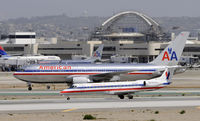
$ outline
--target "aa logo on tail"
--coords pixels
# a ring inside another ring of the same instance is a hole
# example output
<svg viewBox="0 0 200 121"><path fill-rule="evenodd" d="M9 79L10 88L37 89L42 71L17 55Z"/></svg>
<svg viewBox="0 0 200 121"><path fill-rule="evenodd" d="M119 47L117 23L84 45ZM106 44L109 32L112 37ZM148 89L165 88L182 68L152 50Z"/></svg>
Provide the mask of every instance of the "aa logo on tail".
<svg viewBox="0 0 200 121"><path fill-rule="evenodd" d="M170 72L166 72L165 75L166 75L166 79L169 80Z"/></svg>
<svg viewBox="0 0 200 121"><path fill-rule="evenodd" d="M177 57L176 52L171 49L173 48L168 48L168 51L165 51L163 57L162 56L162 60L163 62L166 58L168 61L171 61L175 59L177 61L178 60Z"/></svg>
<svg viewBox="0 0 200 121"><path fill-rule="evenodd" d="M101 55L97 50L94 54L94 57L100 57Z"/></svg>

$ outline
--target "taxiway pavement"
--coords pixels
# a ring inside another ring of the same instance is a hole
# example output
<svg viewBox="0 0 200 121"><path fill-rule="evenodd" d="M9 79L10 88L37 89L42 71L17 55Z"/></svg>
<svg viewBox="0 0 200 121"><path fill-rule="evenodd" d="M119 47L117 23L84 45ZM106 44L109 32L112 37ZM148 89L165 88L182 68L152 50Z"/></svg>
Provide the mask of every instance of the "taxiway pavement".
<svg viewBox="0 0 200 121"><path fill-rule="evenodd" d="M0 96L34 96L32 95L39 96L47 96L45 95L59 96L60 91L46 90L35 90L29 91L26 89L0 89ZM200 95L200 89L198 88L182 89L176 88L178 89L173 88L171 89L167 88L163 88L163 89L151 91L137 92L136 91L135 95L139 94L137 95L157 95L155 94L160 95L178 95L182 94L195 95ZM83 93L82 95L88 95Z"/></svg>
<svg viewBox="0 0 200 121"><path fill-rule="evenodd" d="M100 109L107 108L105 109L116 108L122 108L151 107L187 107L200 106L200 97L198 96L190 96L178 97L175 96L171 97L135 97L135 98L131 100L127 99L122 100L117 98L74 98L68 101L63 97L63 99L30 99L10 100L0 100L0 112L8 112L15 111L13 112L20 111L48 111L59 110L57 111L67 110L74 109L72 110L79 109Z"/></svg>

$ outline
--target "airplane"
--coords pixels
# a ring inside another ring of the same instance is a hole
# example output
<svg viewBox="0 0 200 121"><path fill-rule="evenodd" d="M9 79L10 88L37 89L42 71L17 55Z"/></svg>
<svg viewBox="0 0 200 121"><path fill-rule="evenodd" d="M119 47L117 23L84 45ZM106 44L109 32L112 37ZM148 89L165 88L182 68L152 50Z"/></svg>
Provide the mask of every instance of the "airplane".
<svg viewBox="0 0 200 121"><path fill-rule="evenodd" d="M154 78L155 79L145 80L130 81L122 82L110 82L94 83L90 83L74 84L69 88L65 89L59 93L62 95L67 96L67 100L70 100L70 97L68 96L72 95L86 93L90 94L95 93L95 94L98 93L102 94L103 93L113 95L119 95L117 96L121 99L124 99L124 97L126 94L129 99L133 99L133 95L135 92L144 91L152 91L158 89L160 89L168 85L170 85L172 76L173 76L174 70L174 68L166 68L165 70L160 77Z"/></svg>
<svg viewBox="0 0 200 121"><path fill-rule="evenodd" d="M179 60L181 56L187 39L189 35L189 32L181 32L176 38L176 39L172 41L152 62L143 64L139 63L138 64L126 63L118 64L112 63L90 64L35 64L27 66L18 71L13 74L15 78L24 81L28 83L28 90L32 90L31 83L68 83L69 85L73 84L82 83L103 82L108 81L122 81L144 79L149 79L154 78L160 76L167 66L168 67L178 67L177 65Z"/></svg>
<svg viewBox="0 0 200 121"><path fill-rule="evenodd" d="M3 68L17 68L19 66L23 66L32 62L35 62L43 60L52 61L56 61L54 60L59 61L60 59L60 57L56 56L46 56L42 55L28 56L12 56L7 54L5 50L4 50L2 46L0 46L0 56L1 54L0 61L0 66Z"/></svg>
<svg viewBox="0 0 200 121"><path fill-rule="evenodd" d="M91 61L101 61L103 51L104 45L105 44L103 44L99 45L99 46L96 50L92 55L92 57L84 57L83 61L84 60ZM78 59L74 58L76 59L72 59L75 60L80 60Z"/></svg>
<svg viewBox="0 0 200 121"><path fill-rule="evenodd" d="M52 63L57 64L57 63L64 64L89 64L94 63L98 61L101 61L103 49L104 45L102 43L93 54L92 57L90 57L80 60L68 60L54 61L45 61L47 60L43 61L39 61L40 64L49 63L54 64Z"/></svg>

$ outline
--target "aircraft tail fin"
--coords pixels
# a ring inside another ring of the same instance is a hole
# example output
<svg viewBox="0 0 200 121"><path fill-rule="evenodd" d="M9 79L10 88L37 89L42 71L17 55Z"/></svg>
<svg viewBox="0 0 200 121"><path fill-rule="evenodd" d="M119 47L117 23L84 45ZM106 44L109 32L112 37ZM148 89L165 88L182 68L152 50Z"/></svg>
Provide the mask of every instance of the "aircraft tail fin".
<svg viewBox="0 0 200 121"><path fill-rule="evenodd" d="M92 57L95 59L97 59L101 60L102 56L103 49L104 45L102 44L100 45L99 45L98 49L94 52Z"/></svg>
<svg viewBox="0 0 200 121"><path fill-rule="evenodd" d="M171 83L171 80L174 74L174 72L175 68L166 68L162 75L161 76L160 78L159 76L159 80L161 80L165 82L166 83Z"/></svg>
<svg viewBox="0 0 200 121"><path fill-rule="evenodd" d="M4 50L2 46L0 46L0 55L2 56L6 56L7 54L5 50Z"/></svg>
<svg viewBox="0 0 200 121"><path fill-rule="evenodd" d="M186 41L189 35L189 32L182 32L174 39L176 40L171 41L171 43L159 54L161 55L158 55L156 59L155 59L151 62L149 63L163 66L173 66L177 65L180 58L182 54Z"/></svg>

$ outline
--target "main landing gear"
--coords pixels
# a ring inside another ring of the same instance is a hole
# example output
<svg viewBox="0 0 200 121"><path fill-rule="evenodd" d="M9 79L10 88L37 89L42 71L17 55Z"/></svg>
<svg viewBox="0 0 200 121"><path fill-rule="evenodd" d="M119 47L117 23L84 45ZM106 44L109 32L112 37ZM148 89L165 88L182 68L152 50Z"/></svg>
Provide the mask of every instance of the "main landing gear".
<svg viewBox="0 0 200 121"><path fill-rule="evenodd" d="M124 95L118 95L118 96L120 99L124 99Z"/></svg>
<svg viewBox="0 0 200 121"><path fill-rule="evenodd" d="M29 82L27 82L27 86L29 91L33 90L32 89L32 84ZM49 86L48 84L46 87L47 90L50 90L51 88L50 84Z"/></svg>
<svg viewBox="0 0 200 121"><path fill-rule="evenodd" d="M128 99L133 99L133 95L127 95ZM124 95L119 95L117 96L121 99L124 99Z"/></svg>
<svg viewBox="0 0 200 121"><path fill-rule="evenodd" d="M128 95L128 97L127 95L128 99L133 99L133 95Z"/></svg>

